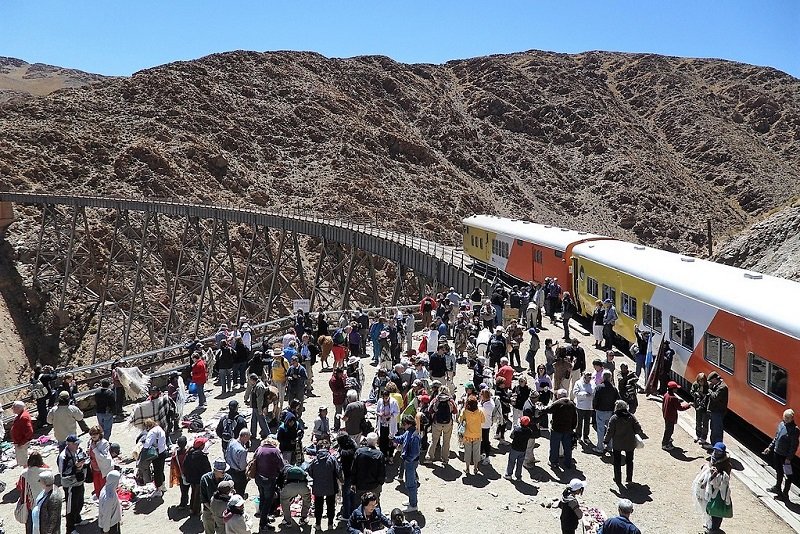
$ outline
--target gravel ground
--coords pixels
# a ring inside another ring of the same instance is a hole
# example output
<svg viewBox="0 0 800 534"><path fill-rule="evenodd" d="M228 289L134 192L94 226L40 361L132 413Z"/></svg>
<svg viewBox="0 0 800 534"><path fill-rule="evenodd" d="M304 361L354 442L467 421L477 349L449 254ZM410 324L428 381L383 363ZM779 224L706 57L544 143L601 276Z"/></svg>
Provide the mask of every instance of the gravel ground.
<svg viewBox="0 0 800 534"><path fill-rule="evenodd" d="M690 500L691 482L703 463L703 452L683 430L676 428L675 439L676 448L671 454L660 450L660 437L663 427L659 402L642 400L637 416L650 437L644 449L636 452L634 485L620 494L612 479L611 459L580 450L576 451L577 468L565 473L552 471L546 464L547 440L543 438L535 454L541 461L535 469L523 473L523 482L513 482L502 479L507 457L504 453L506 446L501 446L481 475L464 478L463 463L458 459L451 460L448 468L442 468L440 463L420 467L419 513L414 516L427 533L451 533L473 531L477 522L482 525L502 525L507 528L533 527L542 532L559 532L556 511L542 506L558 497L564 486L571 478L584 478L589 483L582 502L610 513L615 511L619 496L630 498L637 505L632 519L644 533L693 533L702 531L702 519ZM169 532L192 534L202 532L200 520L174 508L179 498L178 488L171 488L160 500L142 500L124 514L123 531L127 534L147 534L154 528ZM768 509L734 477L732 482L735 517L724 522L723 527L728 533L767 532L778 534L793 531ZM9 489L2 497L0 516L5 522L7 533L23 532L12 518L16 493L13 488L20 472L19 467L0 474ZM310 425L319 405L331 405L327 380L330 374L317 371L315 391L322 396L308 399L306 423ZM393 479L385 483L382 499L385 512L400 506L405 499L402 485ZM124 424L115 424L111 440L122 444L124 454L131 450L136 433ZM225 409L229 396L218 400L219 388L209 393L208 417ZM459 386L469 378L469 369L464 365L459 367L456 382ZM81 534L100 532L94 523L78 528ZM590 362L595 352L588 337L584 345ZM221 455L220 444L214 443L210 459ZM367 377L370 381L376 369L366 364ZM542 333L543 339L558 332L552 328ZM255 505L249 500L246 509L252 515L255 511ZM255 486L251 481L247 490L256 495ZM51 465L55 463L54 454L44 460ZM457 449L454 435L451 457ZM314 527L304 527L303 532L312 532Z"/></svg>

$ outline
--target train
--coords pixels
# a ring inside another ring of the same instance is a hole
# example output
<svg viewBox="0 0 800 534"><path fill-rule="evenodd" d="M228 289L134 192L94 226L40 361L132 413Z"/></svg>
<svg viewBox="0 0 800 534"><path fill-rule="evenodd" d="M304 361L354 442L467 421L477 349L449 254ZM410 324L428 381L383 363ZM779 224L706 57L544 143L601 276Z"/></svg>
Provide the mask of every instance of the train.
<svg viewBox="0 0 800 534"><path fill-rule="evenodd" d="M611 299L619 315L615 333L629 342L635 342L634 326L654 332L654 347L665 338L675 352L672 371L683 384L692 384L698 373L716 371L729 387L729 410L767 436L772 436L785 410L796 403L800 381L800 325L795 307L800 300L800 284L790 280L587 232L489 215L475 215L463 219L463 248L474 260L491 265L516 279L541 283L545 277L557 278L563 289L574 295L580 314L590 318L597 300Z"/></svg>

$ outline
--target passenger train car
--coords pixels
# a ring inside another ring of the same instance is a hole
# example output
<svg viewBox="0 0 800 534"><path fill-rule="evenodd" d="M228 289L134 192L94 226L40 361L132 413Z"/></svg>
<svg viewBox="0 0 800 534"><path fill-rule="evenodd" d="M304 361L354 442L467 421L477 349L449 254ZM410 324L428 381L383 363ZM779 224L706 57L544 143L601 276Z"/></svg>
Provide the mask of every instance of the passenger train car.
<svg viewBox="0 0 800 534"><path fill-rule="evenodd" d="M730 387L729 408L766 435L771 436L785 409L797 402L800 371L800 323L794 308L800 300L800 283L592 234L492 216L479 215L464 219L464 250L477 260L492 264L519 279L542 282L545 276L558 277L562 288L576 296L582 314L590 317L596 300L610 298L616 307L620 318L615 327L616 333L630 342L635 341L634 324L655 332L655 347L665 336L676 353L672 370L690 384L699 372L717 371Z"/></svg>

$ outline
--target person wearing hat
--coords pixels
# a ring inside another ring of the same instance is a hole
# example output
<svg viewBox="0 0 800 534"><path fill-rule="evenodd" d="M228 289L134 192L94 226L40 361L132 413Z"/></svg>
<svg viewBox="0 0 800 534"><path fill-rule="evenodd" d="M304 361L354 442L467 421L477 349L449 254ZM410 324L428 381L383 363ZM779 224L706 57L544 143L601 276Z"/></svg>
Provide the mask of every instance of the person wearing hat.
<svg viewBox="0 0 800 534"><path fill-rule="evenodd" d="M219 533L227 532L223 516L227 509L230 498L235 494L234 483L231 481L221 481L218 485L216 490L213 494L208 508L210 514L203 513L203 524L206 534Z"/></svg>
<svg viewBox="0 0 800 534"><path fill-rule="evenodd" d="M604 300L603 330L604 350L608 351L613 349L614 333L613 329L618 317L613 301L609 298Z"/></svg>
<svg viewBox="0 0 800 534"><path fill-rule="evenodd" d="M212 466L204 449L208 439L201 437L196 437L192 443L192 447L187 453L181 465L183 478L190 488L191 492L191 496L188 502L190 509L192 515L200 515L201 509L201 484L203 476L212 471ZM181 502L185 501L182 495Z"/></svg>
<svg viewBox="0 0 800 534"><path fill-rule="evenodd" d="M710 456L693 482L693 497L697 502L698 508L704 511L704 524L705 532L709 534L720 534L724 531L720 529L723 518L729 518L733 516L730 482L732 465L724 443L718 442L713 445Z"/></svg>
<svg viewBox="0 0 800 534"><path fill-rule="evenodd" d="M230 476L226 472L228 467L224 459L219 458L213 462L211 471L202 476L200 484L200 500L202 507L202 514L201 518L204 528L206 534L213 534L215 530L214 515L212 507L212 500L217 493L220 485L224 483L228 489L227 494L233 489L233 482Z"/></svg>
<svg viewBox="0 0 800 534"><path fill-rule="evenodd" d="M677 396L676 392L679 386L675 381L669 381L667 385L668 389L663 398L662 410L665 423L664 434L662 440L662 449L666 451L672 451L674 447L672 438L675 426L678 421L678 412L686 410L690 407L690 404L685 403Z"/></svg>
<svg viewBox="0 0 800 534"><path fill-rule="evenodd" d="M583 495L586 486L585 482L576 478L571 480L564 490L558 503L558 507L561 509L560 520L562 534L575 534L583 516L580 504L577 497Z"/></svg>
<svg viewBox="0 0 800 534"><path fill-rule="evenodd" d="M248 516L244 513L245 500L240 494L234 494L229 498L226 510L223 513L224 532L227 534L250 534L250 528L248 525Z"/></svg>
<svg viewBox="0 0 800 534"><path fill-rule="evenodd" d="M722 442L724 435L724 418L727 412L728 401L729 393L728 386L717 372L714 371L708 374L709 388L708 410L710 419L710 443Z"/></svg>
<svg viewBox="0 0 800 534"><path fill-rule="evenodd" d="M60 488L54 485L54 473L49 470L42 470L38 476L38 480L41 486L42 490L35 498L31 512L31 526L32 530L41 534L61 534L61 517L62 505L64 497ZM68 534L73 534L74 531L69 531Z"/></svg>
<svg viewBox="0 0 800 534"><path fill-rule="evenodd" d="M521 481L523 464L528 442L533 436L530 417L522 415L519 420L519 424L512 429L511 436L511 446L509 452L507 467L503 478L507 480L512 480L512 470L516 479Z"/></svg>
<svg viewBox="0 0 800 534"><path fill-rule="evenodd" d="M65 494L66 510L66 531L70 534L74 534L76 526L82 523L81 514L84 502L85 464L88 460L88 456L80 447L80 440L74 433L65 437L65 446L57 458L57 465L61 479L61 486Z"/></svg>
<svg viewBox="0 0 800 534"><path fill-rule="evenodd" d="M84 415L82 411L76 406L70 402L71 399L68 391L60 391L57 404L47 413L47 422L52 425L55 438L58 442L63 442L68 436L77 434L77 422L83 421Z"/></svg>
<svg viewBox="0 0 800 534"><path fill-rule="evenodd" d="M330 441L331 433L330 422L328 416L328 407L323 405L319 407L318 413L318 417L314 420L312 434L312 441L317 442L321 440Z"/></svg>

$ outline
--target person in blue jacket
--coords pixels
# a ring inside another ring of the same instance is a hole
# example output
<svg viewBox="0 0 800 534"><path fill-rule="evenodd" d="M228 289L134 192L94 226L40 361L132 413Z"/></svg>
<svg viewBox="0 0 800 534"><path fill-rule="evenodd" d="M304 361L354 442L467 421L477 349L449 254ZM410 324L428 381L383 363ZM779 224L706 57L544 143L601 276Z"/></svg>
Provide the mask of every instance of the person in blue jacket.
<svg viewBox="0 0 800 534"><path fill-rule="evenodd" d="M395 438L395 442L402 447L401 455L403 462L405 486L409 500L404 512L416 512L418 503L418 491L417 468L419 463L421 446L421 439L416 427L415 416L407 414L402 417L402 422L405 432Z"/></svg>
<svg viewBox="0 0 800 534"><path fill-rule="evenodd" d="M598 534L641 534L641 531L631 522L630 517L633 511L633 503L628 499L619 499L618 506L619 516L610 518L605 521L598 532Z"/></svg>
<svg viewBox="0 0 800 534"><path fill-rule="evenodd" d="M367 492L362 497L361 502L361 506L355 509L348 520L347 529L348 534L364 534L368 531L378 531L391 526L390 520L382 513L378 504L378 499L375 494L371 492Z"/></svg>

